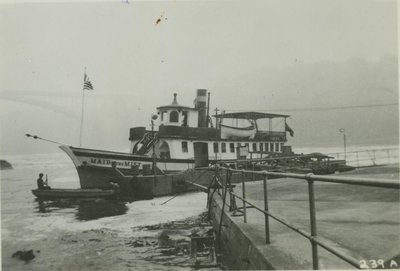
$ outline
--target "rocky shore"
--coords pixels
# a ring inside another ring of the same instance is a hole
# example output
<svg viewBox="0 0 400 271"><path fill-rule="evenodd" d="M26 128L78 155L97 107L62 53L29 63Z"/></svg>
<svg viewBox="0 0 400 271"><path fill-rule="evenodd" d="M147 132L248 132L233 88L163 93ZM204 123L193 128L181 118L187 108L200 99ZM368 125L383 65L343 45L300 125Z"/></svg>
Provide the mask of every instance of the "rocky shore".
<svg viewBox="0 0 400 271"><path fill-rule="evenodd" d="M117 231L107 228L86 230L79 233L60 231L40 240L33 241L21 248L21 250L12 252L7 249L3 252L3 270L63 270L67 271L78 270L172 270L192 270L207 266L207 270L220 270L222 269L211 264L214 256L208 251L202 251L198 254L197 261L191 254L191 237L212 235L212 230L206 219L206 214L204 213L199 216L190 217L186 219L145 226L132 227L132 234L128 238ZM21 258L22 254L29 254L29 259ZM210 251L216 251L213 247Z"/></svg>

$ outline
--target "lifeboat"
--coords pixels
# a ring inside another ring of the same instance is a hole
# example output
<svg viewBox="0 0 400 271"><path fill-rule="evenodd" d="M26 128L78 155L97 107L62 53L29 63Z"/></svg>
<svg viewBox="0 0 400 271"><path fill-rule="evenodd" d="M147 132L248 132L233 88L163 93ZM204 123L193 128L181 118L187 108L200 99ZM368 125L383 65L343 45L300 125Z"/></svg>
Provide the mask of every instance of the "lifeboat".
<svg viewBox="0 0 400 271"><path fill-rule="evenodd" d="M221 132L221 138L224 139L243 138L254 138L256 134L256 129L253 125L248 127L234 127L221 124L220 126Z"/></svg>

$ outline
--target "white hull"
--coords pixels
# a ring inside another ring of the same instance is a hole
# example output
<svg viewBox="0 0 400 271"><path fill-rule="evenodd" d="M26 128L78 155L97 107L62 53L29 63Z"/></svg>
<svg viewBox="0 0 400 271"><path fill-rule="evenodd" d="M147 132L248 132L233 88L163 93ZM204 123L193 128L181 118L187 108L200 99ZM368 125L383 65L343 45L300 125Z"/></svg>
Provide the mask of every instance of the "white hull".
<svg viewBox="0 0 400 271"><path fill-rule="evenodd" d="M109 181L116 176L115 175L111 165L115 162L117 168L128 175L132 174L136 170L132 167L142 170L144 165L151 166L153 162L152 158L147 156L141 156L125 153L77 148L66 146L60 146L61 149L66 152L73 162L78 172L81 188L98 188L109 186ZM188 159L171 159L165 160L157 159L156 164L161 170L168 171L183 171L194 167L194 160Z"/></svg>

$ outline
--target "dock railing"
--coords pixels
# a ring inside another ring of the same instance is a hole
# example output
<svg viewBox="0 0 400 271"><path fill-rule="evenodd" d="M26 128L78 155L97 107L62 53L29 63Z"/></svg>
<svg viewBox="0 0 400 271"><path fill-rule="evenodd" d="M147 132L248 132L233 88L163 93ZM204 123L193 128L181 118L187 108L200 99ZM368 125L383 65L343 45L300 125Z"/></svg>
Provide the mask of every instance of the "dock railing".
<svg viewBox="0 0 400 271"><path fill-rule="evenodd" d="M325 154L335 158L336 159L341 160L341 159L346 160L346 164L355 167L360 167L380 165L389 164L399 163L399 148L393 147L391 148L369 149L343 152L327 153Z"/></svg>
<svg viewBox="0 0 400 271"><path fill-rule="evenodd" d="M242 170L238 170L216 165L211 169L215 171L215 176L219 176L220 172L226 171L225 184L222 178L213 178L218 182L220 187L224 189L223 206L225 206L226 197L226 193L229 192L231 197L239 199L242 203L244 223L247 223L247 208L252 207L265 215L265 240L266 244L270 244L269 217L291 229L306 238L311 242L313 270L319 269L318 247L321 247L353 266L359 269L363 269L359 261L337 249L324 241L318 236L315 203L314 186L314 182L338 183L343 184L367 186L382 188L400 189L400 181L396 180L386 180L366 178L355 178L331 176L327 176L315 175L311 173L307 174L281 173L264 171ZM268 177L277 177L292 178L305 180L308 185L309 208L310 222L310 233L293 225L276 215L271 213L268 207ZM262 208L246 199L246 174L256 175L262 175L263 183L264 207ZM233 172L241 173L242 191L242 195L235 194L231 185L230 178ZM221 211L224 212L224 207Z"/></svg>

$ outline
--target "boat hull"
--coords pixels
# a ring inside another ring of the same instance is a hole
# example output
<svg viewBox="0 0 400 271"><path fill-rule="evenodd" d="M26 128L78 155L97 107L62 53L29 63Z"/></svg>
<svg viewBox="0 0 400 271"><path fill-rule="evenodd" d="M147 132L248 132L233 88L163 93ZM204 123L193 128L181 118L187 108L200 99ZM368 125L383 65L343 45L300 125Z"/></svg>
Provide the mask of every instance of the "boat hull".
<svg viewBox="0 0 400 271"><path fill-rule="evenodd" d="M54 199L71 198L76 199L97 198L111 198L115 196L115 190L87 189L54 189L44 190L36 189L31 191L37 198L44 199Z"/></svg>
<svg viewBox="0 0 400 271"><path fill-rule="evenodd" d="M72 160L77 170L79 176L81 189L101 188L102 189L110 187L110 181L119 177L112 168L112 164L115 163L117 168L125 175L137 175L139 170L143 172L148 171L154 161L151 157L136 155L125 153L88 149L71 147L69 146L59 146L63 151L67 153ZM156 159L157 165L158 167L167 172L174 172L183 171L194 167L194 159Z"/></svg>

